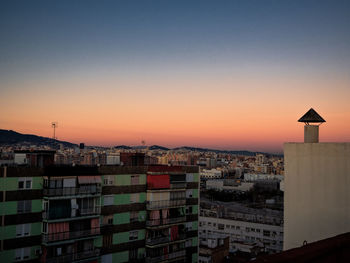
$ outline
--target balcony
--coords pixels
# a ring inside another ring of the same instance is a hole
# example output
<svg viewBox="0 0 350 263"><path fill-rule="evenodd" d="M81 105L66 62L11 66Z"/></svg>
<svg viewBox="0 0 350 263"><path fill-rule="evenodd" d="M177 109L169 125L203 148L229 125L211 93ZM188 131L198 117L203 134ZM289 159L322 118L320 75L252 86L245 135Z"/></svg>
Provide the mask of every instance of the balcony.
<svg viewBox="0 0 350 263"><path fill-rule="evenodd" d="M86 195L100 195L101 193L101 186L91 185L89 186L79 187L75 187L55 188L44 188L43 191L43 195L47 197L62 196L67 196Z"/></svg>
<svg viewBox="0 0 350 263"><path fill-rule="evenodd" d="M99 215L101 212L101 206L94 206L96 207L89 208L71 209L71 212L69 213L65 213L60 215L59 213L50 213L50 211L43 211L42 215L44 220L50 220L71 219L83 217L88 216Z"/></svg>
<svg viewBox="0 0 350 263"><path fill-rule="evenodd" d="M93 236L95 235L99 235L100 233L100 228L98 227L96 228L88 229L86 230L63 232L47 234L43 234L42 237L42 241L43 243L47 243L61 241L67 240L80 238Z"/></svg>
<svg viewBox="0 0 350 263"><path fill-rule="evenodd" d="M170 186L171 189L186 189L187 184L185 183L187 182L184 182L180 183L171 183Z"/></svg>
<svg viewBox="0 0 350 263"><path fill-rule="evenodd" d="M99 249L94 249L96 250L91 250L83 251L71 254L59 256L52 257L50 258L46 258L46 263L66 263L73 262L81 260L89 259L90 258L94 258L98 257L100 252Z"/></svg>
<svg viewBox="0 0 350 263"><path fill-rule="evenodd" d="M148 201L146 206L148 210L155 209L160 209L174 207L178 206L182 206L186 205L186 199L179 199L177 200L168 200L152 201Z"/></svg>
<svg viewBox="0 0 350 263"><path fill-rule="evenodd" d="M155 226L159 226L163 225L174 224L184 222L186 221L186 217L184 216L180 216L182 217L169 218L159 219L151 220L147 220L146 225L147 226L151 226L149 227Z"/></svg>
<svg viewBox="0 0 350 263"><path fill-rule="evenodd" d="M147 257L146 260L147 263L153 263L160 262L168 260L170 260L186 256L186 252L185 250L182 250L168 254L154 257Z"/></svg>
<svg viewBox="0 0 350 263"><path fill-rule="evenodd" d="M146 245L152 246L160 244L164 244L177 241L186 239L186 235L184 234L179 234L177 238L175 240L171 240L171 236L165 236L167 237L159 236L161 237L150 238L146 239Z"/></svg>

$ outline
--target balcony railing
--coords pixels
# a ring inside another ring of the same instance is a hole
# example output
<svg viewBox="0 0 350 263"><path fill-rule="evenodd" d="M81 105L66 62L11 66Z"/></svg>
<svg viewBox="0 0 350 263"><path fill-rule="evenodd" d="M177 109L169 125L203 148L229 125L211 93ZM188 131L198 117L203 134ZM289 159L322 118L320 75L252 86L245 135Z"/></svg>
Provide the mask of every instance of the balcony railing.
<svg viewBox="0 0 350 263"><path fill-rule="evenodd" d="M157 219L151 220L147 220L146 225L149 226L158 226L162 225L173 224L187 221L185 216L180 216L182 217L170 218Z"/></svg>
<svg viewBox="0 0 350 263"><path fill-rule="evenodd" d="M187 184L185 183L187 182L184 182L180 183L171 183L170 186L171 189L185 189Z"/></svg>
<svg viewBox="0 0 350 263"><path fill-rule="evenodd" d="M180 250L182 251L179 251L164 255L153 257L147 257L146 260L147 263L154 263L163 261L167 260L176 259L174 258L184 257L186 255L186 251L184 250Z"/></svg>
<svg viewBox="0 0 350 263"><path fill-rule="evenodd" d="M184 206L186 203L186 199L180 199L176 200L168 200L152 201L148 201L147 204L147 209L159 209L171 207L180 206Z"/></svg>
<svg viewBox="0 0 350 263"><path fill-rule="evenodd" d="M171 236L162 237L158 237L150 238L146 239L146 245L150 245L151 246L159 244L163 244L171 242L176 241L182 240L186 238L186 234L179 234L176 239L171 240Z"/></svg>
<svg viewBox="0 0 350 263"><path fill-rule="evenodd" d="M43 211L42 216L43 214L43 219L48 220L52 220L70 218L74 218L86 216L95 215L99 215L101 212L101 206L97 206L90 208L86 208L74 209L76 213L72 213L73 208L70 213L69 215L71 216L65 216L59 217L61 216L56 214L51 216L50 217L50 212ZM71 215L73 214L74 216Z"/></svg>
<svg viewBox="0 0 350 263"><path fill-rule="evenodd" d="M100 252L99 249L94 249L96 250L89 250L75 253L66 255L51 257L53 258L46 258L46 263L65 263L72 262L85 259L91 258L98 257Z"/></svg>
<svg viewBox="0 0 350 263"><path fill-rule="evenodd" d="M44 234L42 236L43 243L46 243L59 241L73 239L79 238L92 236L100 234L100 227L98 227L96 228L88 229L86 230L63 232L56 233Z"/></svg>
<svg viewBox="0 0 350 263"><path fill-rule="evenodd" d="M43 195L46 196L50 197L55 196L65 196L84 195L90 195L97 194L95 195L101 194L101 186L91 185L92 186L76 187L54 188L44 188L43 191Z"/></svg>

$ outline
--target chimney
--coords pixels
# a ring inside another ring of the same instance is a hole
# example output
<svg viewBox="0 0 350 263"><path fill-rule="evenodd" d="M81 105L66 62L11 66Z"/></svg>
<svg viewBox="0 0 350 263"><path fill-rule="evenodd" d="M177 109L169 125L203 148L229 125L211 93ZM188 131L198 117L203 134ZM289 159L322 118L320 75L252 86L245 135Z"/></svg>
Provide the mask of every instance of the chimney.
<svg viewBox="0 0 350 263"><path fill-rule="evenodd" d="M305 123L304 130L304 143L318 143L319 141L319 126L325 121L312 107L308 112L303 115L298 121L299 122L303 122ZM310 125L310 123L317 123L314 125Z"/></svg>

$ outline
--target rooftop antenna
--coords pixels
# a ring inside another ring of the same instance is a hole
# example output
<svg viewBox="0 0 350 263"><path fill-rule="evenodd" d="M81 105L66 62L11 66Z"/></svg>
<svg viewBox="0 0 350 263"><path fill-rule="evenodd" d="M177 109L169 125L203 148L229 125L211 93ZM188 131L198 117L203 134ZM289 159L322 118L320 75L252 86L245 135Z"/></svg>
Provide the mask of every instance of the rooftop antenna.
<svg viewBox="0 0 350 263"><path fill-rule="evenodd" d="M53 122L52 121L51 126L53 129L53 139L56 140L57 138L55 134L56 127L57 129L58 127L58 122Z"/></svg>

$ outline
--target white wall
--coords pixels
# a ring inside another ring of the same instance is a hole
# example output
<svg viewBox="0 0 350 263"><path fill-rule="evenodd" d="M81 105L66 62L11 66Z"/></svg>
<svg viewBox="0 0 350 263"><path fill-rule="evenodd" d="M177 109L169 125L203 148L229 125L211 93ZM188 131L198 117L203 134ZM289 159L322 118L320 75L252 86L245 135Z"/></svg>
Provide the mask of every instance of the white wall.
<svg viewBox="0 0 350 263"><path fill-rule="evenodd" d="M285 167L285 183L284 200L285 204L284 215L284 250L301 246L305 239L308 243L320 240L350 231L350 143L287 143L284 145Z"/></svg>

